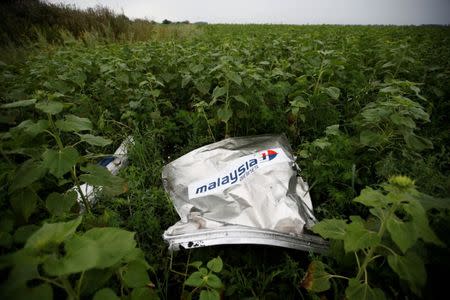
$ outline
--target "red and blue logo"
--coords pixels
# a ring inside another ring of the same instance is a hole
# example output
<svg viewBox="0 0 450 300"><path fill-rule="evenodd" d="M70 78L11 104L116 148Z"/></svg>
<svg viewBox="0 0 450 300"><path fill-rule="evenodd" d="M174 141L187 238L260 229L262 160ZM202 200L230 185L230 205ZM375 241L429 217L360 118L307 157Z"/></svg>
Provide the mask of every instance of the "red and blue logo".
<svg viewBox="0 0 450 300"><path fill-rule="evenodd" d="M260 153L261 157L261 161L270 161L274 159L278 154L276 151L269 149L269 150L261 152Z"/></svg>

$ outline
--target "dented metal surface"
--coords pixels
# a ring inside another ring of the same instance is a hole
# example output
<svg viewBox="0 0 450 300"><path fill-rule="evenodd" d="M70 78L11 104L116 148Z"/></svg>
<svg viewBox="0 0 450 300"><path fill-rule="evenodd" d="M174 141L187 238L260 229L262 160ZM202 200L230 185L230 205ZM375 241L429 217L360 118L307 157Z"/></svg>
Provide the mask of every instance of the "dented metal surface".
<svg viewBox="0 0 450 300"><path fill-rule="evenodd" d="M199 148L179 158L165 166L162 174L164 186L173 202L181 220L165 231L164 238L169 244L169 248L174 250L181 246L185 248L223 244L262 244L322 252L326 244L322 239L304 234L304 228L310 228L315 222L307 183L297 176L298 168L286 137L282 135L263 135L259 136L231 138Z"/></svg>

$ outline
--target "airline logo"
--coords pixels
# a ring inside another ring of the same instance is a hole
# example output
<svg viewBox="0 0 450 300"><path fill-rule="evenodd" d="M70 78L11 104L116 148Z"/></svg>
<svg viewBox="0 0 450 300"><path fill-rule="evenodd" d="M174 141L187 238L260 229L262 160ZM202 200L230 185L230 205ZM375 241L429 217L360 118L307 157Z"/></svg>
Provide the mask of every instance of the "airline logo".
<svg viewBox="0 0 450 300"><path fill-rule="evenodd" d="M278 163L289 162L290 160L281 148L272 148L242 157L230 162L228 167L214 175L207 178L196 181L189 185L188 188L189 199L192 199L218 193L244 180L253 174L258 169L264 167L270 167L270 166Z"/></svg>
<svg viewBox="0 0 450 300"><path fill-rule="evenodd" d="M264 160L268 159L268 161L270 161L274 159L277 155L278 154L275 150L269 149L269 150L262 152L260 152L261 158L262 156L262 161L266 161Z"/></svg>

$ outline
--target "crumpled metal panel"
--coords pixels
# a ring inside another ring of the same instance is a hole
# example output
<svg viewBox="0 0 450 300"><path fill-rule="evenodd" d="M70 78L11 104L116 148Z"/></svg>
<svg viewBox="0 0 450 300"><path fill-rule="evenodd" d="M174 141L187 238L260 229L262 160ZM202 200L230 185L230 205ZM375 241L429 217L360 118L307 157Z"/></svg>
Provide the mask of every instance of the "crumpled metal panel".
<svg viewBox="0 0 450 300"><path fill-rule="evenodd" d="M162 173L164 186L171 198L181 220L166 230L163 238L169 242L169 249L176 249L180 246L188 248L211 245L241 243L273 245L305 250L319 250L322 246L326 247L326 243L319 238L306 235L303 231L305 227L310 228L315 222L307 184L297 174L298 169L287 138L283 135L263 135L259 136L230 138L197 149L179 158L165 166ZM315 248L314 244L324 244Z"/></svg>

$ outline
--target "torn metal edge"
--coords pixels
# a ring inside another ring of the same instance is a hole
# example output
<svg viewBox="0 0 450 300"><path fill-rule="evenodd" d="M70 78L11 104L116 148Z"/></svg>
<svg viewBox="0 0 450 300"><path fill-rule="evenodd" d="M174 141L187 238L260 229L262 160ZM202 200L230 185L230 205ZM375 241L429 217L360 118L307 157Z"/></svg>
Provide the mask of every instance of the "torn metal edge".
<svg viewBox="0 0 450 300"><path fill-rule="evenodd" d="M319 237L308 234L304 234L297 236L274 231L234 225L230 225L214 229L203 229L196 232L177 235L172 235L164 234L163 237L165 241L169 243L169 251L177 251L183 248L188 249L208 246L232 244L257 244L275 246L319 253L324 254L328 251L328 242Z"/></svg>

